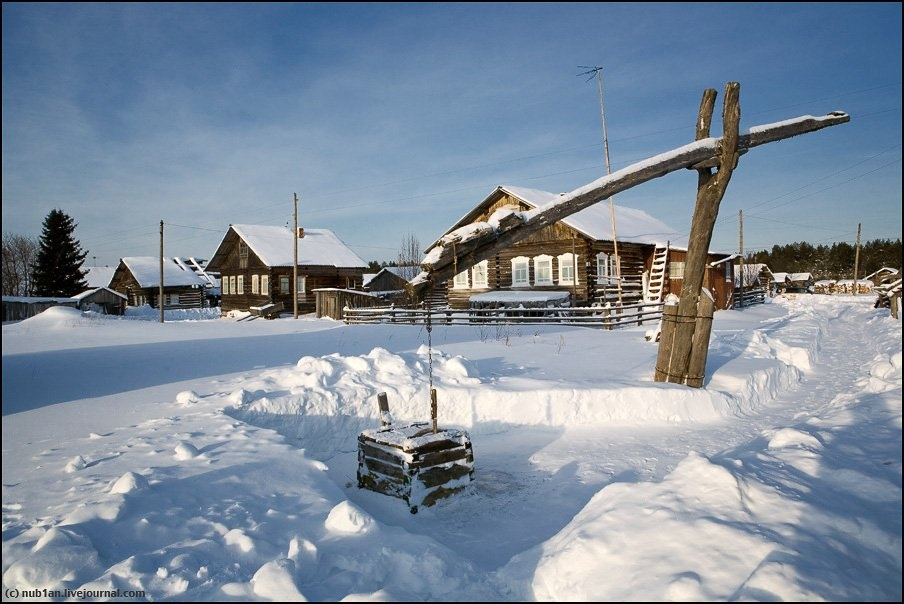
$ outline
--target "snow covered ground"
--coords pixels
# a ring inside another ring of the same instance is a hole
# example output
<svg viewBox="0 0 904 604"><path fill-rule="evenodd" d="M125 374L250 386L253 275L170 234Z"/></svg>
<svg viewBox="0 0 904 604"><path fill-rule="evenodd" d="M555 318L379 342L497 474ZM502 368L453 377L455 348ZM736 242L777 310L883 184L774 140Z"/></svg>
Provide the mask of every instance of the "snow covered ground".
<svg viewBox="0 0 904 604"><path fill-rule="evenodd" d="M868 296L806 296L738 311L716 312L704 389L652 382L657 345L643 339L647 326L614 331L552 326L434 326L430 336L418 325L354 325L314 318L240 321L203 314L134 315L115 319L59 308L2 328L3 599L350 601L858 600L901 601L902 326ZM380 424L376 395L386 391L395 423L429 420L428 370L432 362L441 426L468 430L476 458L470 490L412 514L402 500L357 488L357 435Z"/></svg>

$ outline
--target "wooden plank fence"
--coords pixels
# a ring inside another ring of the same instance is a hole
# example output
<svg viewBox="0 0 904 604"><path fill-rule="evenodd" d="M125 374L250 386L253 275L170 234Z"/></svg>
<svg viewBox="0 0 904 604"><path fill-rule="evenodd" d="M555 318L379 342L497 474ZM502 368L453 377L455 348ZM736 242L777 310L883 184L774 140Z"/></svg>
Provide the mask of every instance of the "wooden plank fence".
<svg viewBox="0 0 904 604"><path fill-rule="evenodd" d="M432 324L483 324L496 323L519 324L550 324L580 325L608 329L656 323L662 317L663 302L615 306L528 308L460 309L445 308L441 309L405 308L398 307L344 308L343 320L348 324L385 323L412 324L426 324L428 313Z"/></svg>
<svg viewBox="0 0 904 604"><path fill-rule="evenodd" d="M744 289L736 288L733 293L734 299L734 309L738 310L750 306L765 303L766 291L761 288L750 288Z"/></svg>
<svg viewBox="0 0 904 604"><path fill-rule="evenodd" d="M601 305L586 307L575 307L466 309L436 308L431 309L389 306L373 307L343 308L342 319L347 324L389 323L406 324L425 324L429 313L431 322L435 324L547 324L552 323L596 327L609 330L618 328L657 323L662 317L664 302L623 305ZM765 302L766 294L764 289L735 290L735 310Z"/></svg>

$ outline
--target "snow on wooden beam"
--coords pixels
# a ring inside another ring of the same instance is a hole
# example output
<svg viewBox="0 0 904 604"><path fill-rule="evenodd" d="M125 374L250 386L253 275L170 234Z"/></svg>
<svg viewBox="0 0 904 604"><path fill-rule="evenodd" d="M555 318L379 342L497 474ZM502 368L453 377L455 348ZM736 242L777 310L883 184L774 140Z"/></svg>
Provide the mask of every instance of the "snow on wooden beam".
<svg viewBox="0 0 904 604"><path fill-rule="evenodd" d="M490 221L466 225L445 235L427 253L421 264L423 271L408 283L408 290L418 299L433 285L453 277L455 273L493 256L501 249L506 248L538 231L594 204L638 185L681 169L695 169L705 166L718 167L722 137L710 137L672 150L631 165L562 196L547 205L524 212L511 212ZM740 154L751 148L851 121L850 115L837 111L820 117L808 115L787 120L753 127L739 136L738 149Z"/></svg>

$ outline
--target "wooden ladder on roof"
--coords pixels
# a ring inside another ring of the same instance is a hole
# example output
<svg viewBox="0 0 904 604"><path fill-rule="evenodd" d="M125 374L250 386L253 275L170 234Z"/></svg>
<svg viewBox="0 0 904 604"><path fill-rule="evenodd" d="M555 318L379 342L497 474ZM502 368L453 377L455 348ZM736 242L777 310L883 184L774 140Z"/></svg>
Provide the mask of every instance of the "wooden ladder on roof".
<svg viewBox="0 0 904 604"><path fill-rule="evenodd" d="M657 303L662 301L665 282L666 269L668 257L669 245L662 246L657 244L654 249L652 265L650 272L649 280L644 295L644 301L648 303Z"/></svg>

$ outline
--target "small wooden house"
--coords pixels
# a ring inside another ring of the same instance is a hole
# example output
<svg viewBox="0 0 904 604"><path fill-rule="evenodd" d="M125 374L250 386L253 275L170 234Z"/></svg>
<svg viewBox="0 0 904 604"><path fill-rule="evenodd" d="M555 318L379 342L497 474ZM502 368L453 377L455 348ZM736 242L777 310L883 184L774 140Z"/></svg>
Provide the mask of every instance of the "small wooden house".
<svg viewBox="0 0 904 604"><path fill-rule="evenodd" d="M107 287L99 287L87 290L73 297L78 303L78 308L83 311L93 311L101 314L114 315L123 315L128 301L126 296Z"/></svg>
<svg viewBox="0 0 904 604"><path fill-rule="evenodd" d="M159 308L161 266L160 259L156 257L126 257L121 259L110 282L110 288L126 297L128 306L138 306L149 305L154 308ZM170 259L163 259L163 309L176 309L201 308L205 306L205 288L206 282L195 273Z"/></svg>
<svg viewBox="0 0 904 604"><path fill-rule="evenodd" d="M710 252L704 271L702 287L711 293L716 310L724 310L732 308L733 302L733 292L735 280L735 268L732 263L733 254L723 254ZM680 295L683 283L687 257L687 248L671 247L668 251L668 258L666 274L663 280L663 295L670 294Z"/></svg>
<svg viewBox="0 0 904 604"><path fill-rule="evenodd" d="M900 272L898 269L887 267L883 267L878 270L862 278L870 281L876 286L892 282L900 278Z"/></svg>
<svg viewBox="0 0 904 604"><path fill-rule="evenodd" d="M388 302L396 304L403 305L409 302L409 297L407 293L406 288L408 281L403 275L403 271L404 267L383 267L379 272L371 274L366 272L363 276L363 289L368 292ZM410 270L408 272L418 273Z"/></svg>
<svg viewBox="0 0 904 604"><path fill-rule="evenodd" d="M363 277L363 288L372 293L404 291L408 282L406 279L401 276L401 267L383 267L376 273L365 273Z"/></svg>
<svg viewBox="0 0 904 604"><path fill-rule="evenodd" d="M592 304L658 302L670 291L680 291L685 250L671 245L684 240L676 231L643 211L614 205L616 235L613 242L612 210L607 202L600 202L555 223L501 251L492 258L473 266L463 266L455 276L437 289L446 288L448 303L452 308L520 306L583 306ZM477 206L447 230L446 234L476 222L490 222L494 213L529 211L555 201L560 194L519 187L499 186ZM717 262L727 257L724 253L710 256L710 282L718 292L717 308L725 308L730 302L731 264Z"/></svg>
<svg viewBox="0 0 904 604"><path fill-rule="evenodd" d="M781 293L786 289L790 287L811 287L814 283L811 273L806 272L800 273L773 272L772 284L777 293Z"/></svg>
<svg viewBox="0 0 904 604"><path fill-rule="evenodd" d="M221 308L224 313L235 310L246 311L253 307L282 303L284 310L294 309L293 288L296 293L299 311L312 312L317 308L314 290L325 288L358 289L362 286L364 272L369 265L343 243L333 232L325 229L304 229L303 236L296 240L292 229L281 226L255 225L231 225L205 269L221 274ZM295 268L296 243L298 263L295 289L292 285Z"/></svg>

